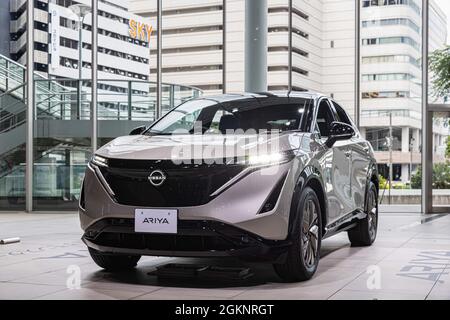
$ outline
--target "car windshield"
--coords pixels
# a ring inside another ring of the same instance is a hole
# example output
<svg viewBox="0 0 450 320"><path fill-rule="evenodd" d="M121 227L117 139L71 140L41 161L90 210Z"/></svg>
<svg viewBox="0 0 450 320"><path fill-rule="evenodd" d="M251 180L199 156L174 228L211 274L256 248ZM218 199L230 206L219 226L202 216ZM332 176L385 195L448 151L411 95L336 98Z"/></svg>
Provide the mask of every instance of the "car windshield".
<svg viewBox="0 0 450 320"><path fill-rule="evenodd" d="M219 103L213 100L205 99L191 100L181 105L170 112L148 130L147 134L169 135L174 134L223 134L232 133L238 130L245 133L251 131L283 132L288 131L299 130L301 122L305 109L311 101L307 99L295 99L295 101L285 98L277 98L275 103L260 101L253 98L248 99Z"/></svg>

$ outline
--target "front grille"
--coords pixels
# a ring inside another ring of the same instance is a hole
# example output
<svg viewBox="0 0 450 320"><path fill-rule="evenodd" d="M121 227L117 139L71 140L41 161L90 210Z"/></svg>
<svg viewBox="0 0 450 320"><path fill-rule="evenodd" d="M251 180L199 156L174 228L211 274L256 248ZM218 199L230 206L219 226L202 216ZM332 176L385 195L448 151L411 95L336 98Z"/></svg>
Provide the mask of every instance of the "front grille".
<svg viewBox="0 0 450 320"><path fill-rule="evenodd" d="M158 235L146 234L112 233L104 232L99 235L95 242L96 244L101 245L118 248L130 248L144 250L173 251L212 251L210 250L224 251L238 249L239 247L227 240L211 236L189 235Z"/></svg>
<svg viewBox="0 0 450 320"><path fill-rule="evenodd" d="M146 251L152 251L156 255L182 256L183 251L189 256L192 252L198 252L200 257L209 254L220 256L227 255L236 255L256 261L276 261L289 245L289 241L266 240L256 235L230 225L215 221L187 220L178 220L178 234L152 234L138 233L134 231L134 219L126 218L106 218L98 221L89 227L82 238L95 245L119 249L132 249Z"/></svg>
<svg viewBox="0 0 450 320"><path fill-rule="evenodd" d="M108 247L142 249L164 251L209 251L214 250L221 251L234 250L247 247L258 244L260 240L258 237L245 232L239 229L219 222L207 221L192 221L178 220L178 234L152 234L138 233L134 232L134 219L118 219L110 218L101 220L86 230L84 237L96 244Z"/></svg>
<svg viewBox="0 0 450 320"><path fill-rule="evenodd" d="M171 161L139 161L109 160L109 167L101 167L100 169L106 181L114 193L117 202L124 205L150 207L184 207L204 205L213 199L209 196L246 168L242 165L222 165L218 164L210 165L176 165ZM166 179L162 185L158 187L153 186L148 179L150 173L155 170L160 170L165 174Z"/></svg>

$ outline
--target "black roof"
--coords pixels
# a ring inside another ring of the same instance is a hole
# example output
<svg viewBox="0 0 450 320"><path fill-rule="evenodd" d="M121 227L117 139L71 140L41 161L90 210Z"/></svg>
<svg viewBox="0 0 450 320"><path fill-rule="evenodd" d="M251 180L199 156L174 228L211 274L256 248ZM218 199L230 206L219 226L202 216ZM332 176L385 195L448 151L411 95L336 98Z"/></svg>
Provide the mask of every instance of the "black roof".
<svg viewBox="0 0 450 320"><path fill-rule="evenodd" d="M294 91L289 92L287 91L278 91L274 92L250 93L244 93L234 94L230 93L226 94L210 96L200 97L196 99L206 99L215 101L219 103L255 98L276 97L292 97L316 100L324 96L323 94L315 92L305 91L306 92Z"/></svg>

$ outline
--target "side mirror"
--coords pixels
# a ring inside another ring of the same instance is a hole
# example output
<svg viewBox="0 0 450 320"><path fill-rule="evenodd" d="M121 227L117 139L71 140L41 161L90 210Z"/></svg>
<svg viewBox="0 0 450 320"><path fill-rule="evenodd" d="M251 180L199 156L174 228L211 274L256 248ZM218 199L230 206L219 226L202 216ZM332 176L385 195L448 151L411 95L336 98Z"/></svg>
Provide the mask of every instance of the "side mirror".
<svg viewBox="0 0 450 320"><path fill-rule="evenodd" d="M136 128L135 128L131 131L129 135L131 136L140 135L148 128L145 126L141 126Z"/></svg>
<svg viewBox="0 0 450 320"><path fill-rule="evenodd" d="M339 122L333 122L331 125L328 141L327 139L326 143L327 147L332 148L337 141L349 140L355 135L355 131L352 126L349 125L345 123Z"/></svg>

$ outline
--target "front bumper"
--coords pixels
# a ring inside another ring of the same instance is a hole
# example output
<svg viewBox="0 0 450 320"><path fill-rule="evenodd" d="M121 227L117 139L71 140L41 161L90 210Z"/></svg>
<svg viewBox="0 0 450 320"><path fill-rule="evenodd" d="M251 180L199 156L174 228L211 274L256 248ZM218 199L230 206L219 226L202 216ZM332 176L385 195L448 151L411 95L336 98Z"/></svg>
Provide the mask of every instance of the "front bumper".
<svg viewBox="0 0 450 320"><path fill-rule="evenodd" d="M179 221L177 235L151 234L134 233L134 219L124 219L106 218L95 223L88 228L82 238L85 244L89 247L105 253L157 256L178 257L236 257L251 261L268 261L276 263L285 260L285 254L290 244L289 240L282 241L266 240L248 232L219 222L209 221Z"/></svg>
<svg viewBox="0 0 450 320"><path fill-rule="evenodd" d="M291 169L297 167L295 163L290 162L279 166L275 172L273 168L261 169L249 174L234 184L211 201L203 205L192 207L184 207L172 208L178 210L178 218L180 223L187 221L208 221L222 223L239 229L255 235L263 239L280 241L288 238L289 219L293 190L295 184L297 172ZM101 220L108 218L115 219L134 219L135 210L145 208L120 204L113 198L95 168L89 167L86 171L80 205L80 219L82 229L86 231ZM271 211L258 214L281 178L286 177L276 205Z"/></svg>

